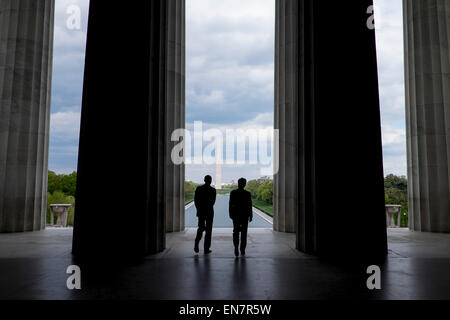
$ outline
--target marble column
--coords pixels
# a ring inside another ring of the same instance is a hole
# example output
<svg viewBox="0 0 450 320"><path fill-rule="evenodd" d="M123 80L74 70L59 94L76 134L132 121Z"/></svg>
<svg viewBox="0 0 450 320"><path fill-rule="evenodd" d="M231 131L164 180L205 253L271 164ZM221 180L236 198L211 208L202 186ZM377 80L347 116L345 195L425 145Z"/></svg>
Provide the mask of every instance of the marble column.
<svg viewBox="0 0 450 320"><path fill-rule="evenodd" d="M369 27L371 0L358 1L276 0L275 110L275 128L280 130L279 154L280 168L276 175L274 192L275 206L274 228L278 231L297 232L297 249L313 255L371 259L384 257L387 252L381 133L375 36L374 30ZM349 203L356 209L353 213L347 210ZM365 208L362 216L359 208Z"/></svg>
<svg viewBox="0 0 450 320"><path fill-rule="evenodd" d="M409 201L409 225L412 230L431 232L450 232L450 76L450 2L446 0L404 0L405 61L406 97Z"/></svg>
<svg viewBox="0 0 450 320"><path fill-rule="evenodd" d="M185 0L166 0L167 4L168 19L167 24L167 64L166 89L167 87L166 97L167 101L166 124L167 141L171 142L171 134L175 129L185 128ZM167 143L166 156L166 211L166 232L178 232L185 229L184 208L184 183L185 169L184 164L176 165L171 160L171 151L177 142Z"/></svg>
<svg viewBox="0 0 450 320"><path fill-rule="evenodd" d="M274 230L282 232L295 233L298 208L298 180L291 177L299 175L299 166L297 156L299 149L298 133L299 129L298 116L298 100L299 94L297 90L299 84L297 62L297 58L299 54L299 41L298 33L302 31L299 27L299 7L302 3L298 1L284 1L276 1L276 45L275 60L276 64L275 71L275 129L279 129L279 143L278 147L280 154L279 172L274 177Z"/></svg>
<svg viewBox="0 0 450 320"><path fill-rule="evenodd" d="M46 209L48 155L52 62L54 11L54 0L1 0L0 5L0 232L19 232L40 230L45 227Z"/></svg>
<svg viewBox="0 0 450 320"><path fill-rule="evenodd" d="M170 164L170 135L173 128L184 125L184 14L184 1L151 0L130 3L125 6L115 6L97 1L90 2L80 139L73 250L74 255L115 259L122 256L124 261L164 250L166 225L181 229L184 224L181 217L168 212L180 212L183 208L183 167L175 168Z"/></svg>

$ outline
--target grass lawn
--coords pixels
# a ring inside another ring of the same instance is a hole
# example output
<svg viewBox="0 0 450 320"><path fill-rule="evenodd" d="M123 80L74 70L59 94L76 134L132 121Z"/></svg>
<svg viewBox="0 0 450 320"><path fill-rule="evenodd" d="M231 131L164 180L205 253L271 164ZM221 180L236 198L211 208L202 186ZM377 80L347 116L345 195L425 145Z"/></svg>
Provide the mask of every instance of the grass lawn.
<svg viewBox="0 0 450 320"><path fill-rule="evenodd" d="M192 196L189 196L185 197L185 205L186 205L193 201L194 199L194 197Z"/></svg>
<svg viewBox="0 0 450 320"><path fill-rule="evenodd" d="M253 206L264 212L273 217L273 205L263 201L256 199L252 199L252 202Z"/></svg>

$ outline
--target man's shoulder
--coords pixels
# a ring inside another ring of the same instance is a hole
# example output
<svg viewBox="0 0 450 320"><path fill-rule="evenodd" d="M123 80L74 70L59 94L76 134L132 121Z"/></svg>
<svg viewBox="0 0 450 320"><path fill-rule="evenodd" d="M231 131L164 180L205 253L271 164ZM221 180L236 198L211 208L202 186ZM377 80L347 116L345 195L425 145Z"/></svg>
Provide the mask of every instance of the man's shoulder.
<svg viewBox="0 0 450 320"><path fill-rule="evenodd" d="M208 186L204 185L200 185L202 186L198 186L196 190L196 192L203 194L207 193L205 194L207 194L209 190Z"/></svg>
<svg viewBox="0 0 450 320"><path fill-rule="evenodd" d="M231 190L231 194L241 194L250 195L252 194L248 191L244 189L236 189L232 191Z"/></svg>

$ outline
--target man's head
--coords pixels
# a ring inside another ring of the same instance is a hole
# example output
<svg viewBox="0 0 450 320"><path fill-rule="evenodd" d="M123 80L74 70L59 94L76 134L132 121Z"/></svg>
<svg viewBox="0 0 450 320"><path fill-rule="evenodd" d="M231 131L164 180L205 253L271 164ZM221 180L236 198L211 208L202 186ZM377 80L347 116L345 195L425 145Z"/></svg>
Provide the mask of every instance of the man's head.
<svg viewBox="0 0 450 320"><path fill-rule="evenodd" d="M208 176L205 176L204 180L205 184L209 186L210 184L211 186L212 181L212 177L210 175L206 175Z"/></svg>
<svg viewBox="0 0 450 320"><path fill-rule="evenodd" d="M238 181L238 185L239 189L244 189L246 185L247 181L245 178L240 178Z"/></svg>

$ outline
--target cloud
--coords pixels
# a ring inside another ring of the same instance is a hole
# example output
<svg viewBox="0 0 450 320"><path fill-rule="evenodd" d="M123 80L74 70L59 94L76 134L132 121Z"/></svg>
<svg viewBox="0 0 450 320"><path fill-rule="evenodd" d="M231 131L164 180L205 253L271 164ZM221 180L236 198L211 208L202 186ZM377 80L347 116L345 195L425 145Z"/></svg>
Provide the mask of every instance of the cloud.
<svg viewBox="0 0 450 320"><path fill-rule="evenodd" d="M53 141L60 142L70 142L78 140L79 136L80 118L80 113L74 112L58 112L51 115L50 128L51 136Z"/></svg>
<svg viewBox="0 0 450 320"><path fill-rule="evenodd" d="M403 13L401 0L375 0L375 10L378 64L379 68L380 97L383 134L383 142L384 164L386 174L393 173L401 175L406 175L406 142L405 127L406 123L405 116L404 56L403 37Z"/></svg>
<svg viewBox="0 0 450 320"><path fill-rule="evenodd" d="M230 183L234 180L236 183L239 178L244 177L248 180L256 179L261 177L260 167L256 165L241 165L243 166L235 165L224 165L222 169L222 183ZM213 184L215 181L216 165L186 165L186 171L189 171L189 175L186 176L186 180L189 180L199 184L203 183L204 175L211 175L213 179Z"/></svg>
<svg viewBox="0 0 450 320"><path fill-rule="evenodd" d="M229 128L264 128L273 126L275 0L187 0L186 5L187 14L186 89L186 112L187 128L192 127L194 121L203 120L205 128L218 128L222 130ZM57 0L55 10L55 24L50 163L52 170L66 170L70 172L76 168L79 120L81 105L85 48L89 0ZM385 169L386 173L406 174L405 114L403 48L402 0L375 0L380 91ZM72 4L79 5L81 12L81 30L71 30L67 26L67 8ZM258 175L259 168L244 167L224 169L224 179L247 174L251 176ZM188 168L187 177L202 177L200 168Z"/></svg>
<svg viewBox="0 0 450 320"><path fill-rule="evenodd" d="M395 144L398 145L405 145L406 143L406 133L404 129L395 128L390 126L384 126L382 130L383 130L383 145L386 146Z"/></svg>
<svg viewBox="0 0 450 320"><path fill-rule="evenodd" d="M404 61L403 38L402 0L375 0L375 13L377 21L381 19L380 23L376 22L377 48L379 71L380 93L381 103L382 119L388 123L394 123L400 127L404 127L405 123L405 104L404 81Z"/></svg>
<svg viewBox="0 0 450 320"><path fill-rule="evenodd" d="M57 0L55 4L54 43L53 66L52 97L52 112L57 112L70 109L75 112L81 111L81 100L83 79L85 50L87 27L89 0ZM79 30L67 28L67 21L71 15L66 12L70 5L75 5L79 7L80 11L81 25Z"/></svg>
<svg viewBox="0 0 450 320"><path fill-rule="evenodd" d="M78 112L66 111L68 112L59 112L51 114L50 127L50 144L49 169L61 173L69 173L76 170L77 164L80 121L80 113Z"/></svg>
<svg viewBox="0 0 450 320"><path fill-rule="evenodd" d="M187 48L187 86L186 90L187 122L191 122L200 120L210 123L219 123L225 125L240 123L253 119L260 113L273 112L274 60L274 26L275 0L217 1L191 0L187 3L187 30L186 34Z"/></svg>
<svg viewBox="0 0 450 320"><path fill-rule="evenodd" d="M198 94L194 91L190 92L190 96L193 102L196 102L197 104L204 105L208 105L215 104L213 105L221 104L225 102L225 99L224 92L220 90L214 90L206 94Z"/></svg>
<svg viewBox="0 0 450 320"><path fill-rule="evenodd" d="M262 129L273 128L274 116L272 112L265 113L261 113L252 118L242 122L227 124L223 124L219 122L213 123L207 123L203 122L203 130L216 129L221 130L219 131L225 132L228 128L229 130L246 129L257 129L255 130ZM186 123L186 128L189 130L193 130L194 126L193 122L189 123Z"/></svg>
<svg viewBox="0 0 450 320"><path fill-rule="evenodd" d="M385 175L391 174L402 175L406 175L406 132L404 128L396 128L392 126L386 125L383 128L383 149L384 169Z"/></svg>
<svg viewBox="0 0 450 320"><path fill-rule="evenodd" d="M69 173L77 169L78 146L83 80L85 50L87 26L89 0L57 0L55 3L54 43L52 89L51 107L50 136L49 169L61 173ZM80 8L81 27L79 30L69 29L66 22L71 15L66 12L70 5L76 5Z"/></svg>

